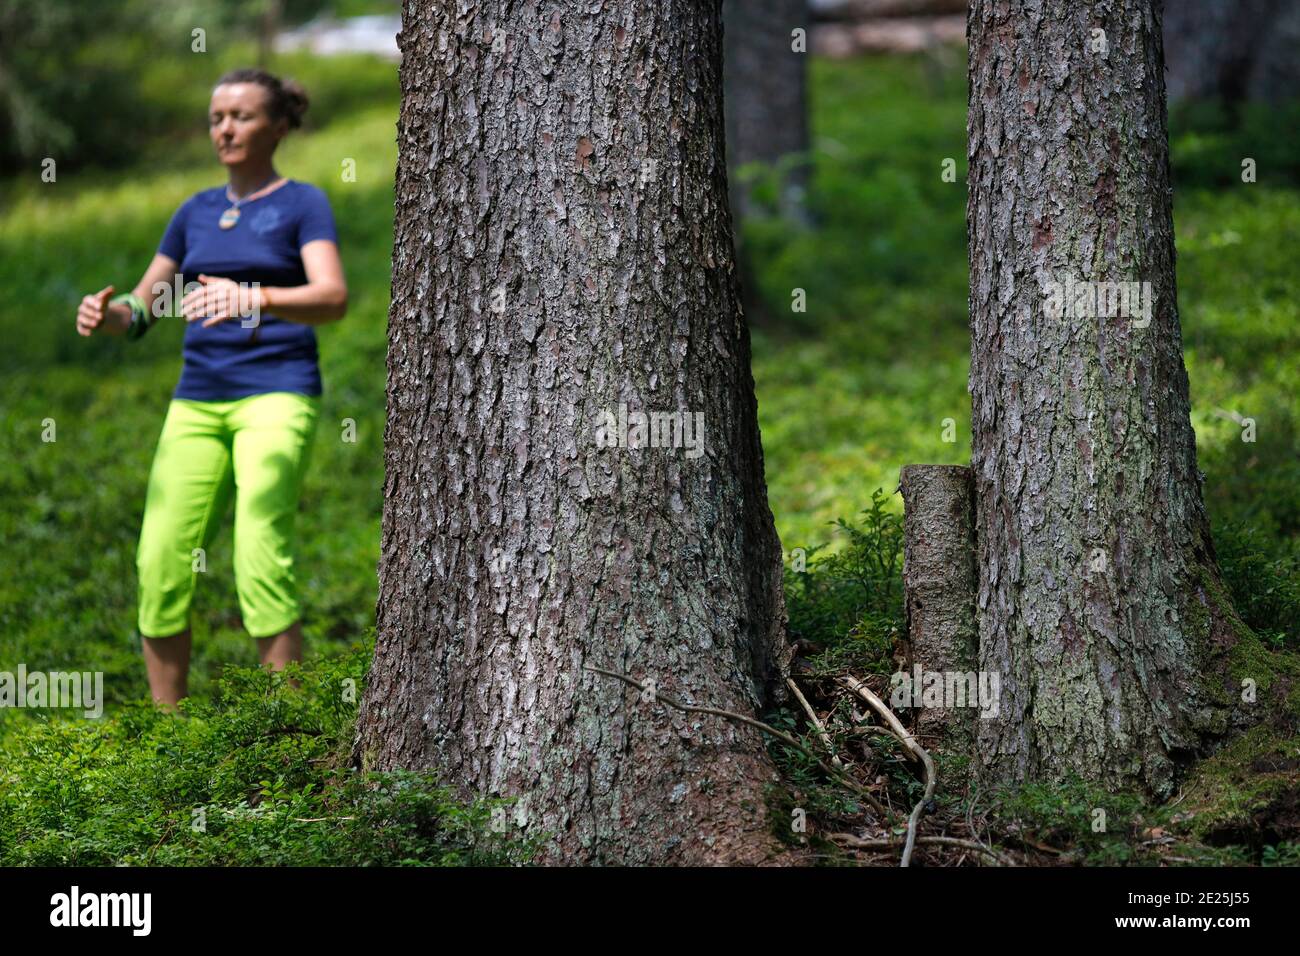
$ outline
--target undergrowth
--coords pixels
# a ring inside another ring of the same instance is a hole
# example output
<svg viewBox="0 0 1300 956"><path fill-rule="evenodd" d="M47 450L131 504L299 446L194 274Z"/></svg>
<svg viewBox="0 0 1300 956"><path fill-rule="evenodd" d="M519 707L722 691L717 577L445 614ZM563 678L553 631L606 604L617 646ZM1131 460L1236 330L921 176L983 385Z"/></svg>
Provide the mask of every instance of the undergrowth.
<svg viewBox="0 0 1300 956"><path fill-rule="evenodd" d="M172 716L144 702L124 705L99 721L43 718L4 740L0 756L0 865L79 866L148 865L240 866L245 865L511 865L529 861L537 844L513 836L505 801L462 802L429 775L406 772L362 774L346 765L360 685L372 648L360 644L347 653L292 667L280 675L261 668L227 668L210 698L187 698L180 715Z"/></svg>

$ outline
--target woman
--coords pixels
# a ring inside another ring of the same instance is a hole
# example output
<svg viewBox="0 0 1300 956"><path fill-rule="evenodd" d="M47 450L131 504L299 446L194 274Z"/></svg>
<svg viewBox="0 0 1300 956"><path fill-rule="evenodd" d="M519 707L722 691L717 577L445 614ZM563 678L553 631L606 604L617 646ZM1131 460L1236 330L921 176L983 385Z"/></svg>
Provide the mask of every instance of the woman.
<svg viewBox="0 0 1300 956"><path fill-rule="evenodd" d="M292 534L302 477L316 426L321 390L314 326L339 319L346 313L347 296L332 210L319 188L278 175L271 158L288 130L299 127L309 101L301 87L259 70L243 69L224 74L212 92L208 117L211 141L228 174L228 185L204 190L187 199L172 217L153 260L131 294L112 297L112 285L83 299L77 313L77 332L86 337L98 331L137 338L170 309L171 289L185 287L178 312L186 321L182 371L167 412L151 470L137 556L140 629L152 697L170 709L186 694L191 642L189 611L197 575L233 491L235 496L234 567L244 626L258 642L260 660L278 670L303 656L300 611L293 565Z"/></svg>

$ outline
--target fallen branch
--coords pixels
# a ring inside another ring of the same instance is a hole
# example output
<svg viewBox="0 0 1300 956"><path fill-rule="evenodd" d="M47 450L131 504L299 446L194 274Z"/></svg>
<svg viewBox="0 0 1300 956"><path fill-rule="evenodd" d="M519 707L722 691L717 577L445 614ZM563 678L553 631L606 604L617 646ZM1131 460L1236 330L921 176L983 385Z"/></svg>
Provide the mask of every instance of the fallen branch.
<svg viewBox="0 0 1300 956"><path fill-rule="evenodd" d="M796 683L792 678L786 678L787 685L803 708L810 721L816 730L831 757L832 765L838 769L842 769L842 762L836 753L830 737L820 720Z"/></svg>
<svg viewBox="0 0 1300 956"><path fill-rule="evenodd" d="M1049 846L1038 841L1032 840L1016 833L1004 835L1004 839L1012 839L1029 849L1056 856L1061 856L1066 851Z"/></svg>
<svg viewBox="0 0 1300 956"><path fill-rule="evenodd" d="M828 765L798 740L792 736L759 720L737 713L720 709L686 704L663 693L656 688L653 692L654 700L684 712L714 715L750 726L771 735L808 756L830 777L864 799L881 817L890 817L894 815L864 787L841 772ZM618 679L645 693L645 685L629 675L586 664L583 669Z"/></svg>
<svg viewBox="0 0 1300 956"><path fill-rule="evenodd" d="M296 822L308 823L331 822L339 822L355 820L356 816L343 816L341 817L330 817L308 818L289 817L289 819Z"/></svg>
<svg viewBox="0 0 1300 956"><path fill-rule="evenodd" d="M916 838L916 842L927 844L948 845L974 851L994 860L999 865L1011 865L1009 861L991 848L976 841L946 836L921 836ZM902 842L895 838L869 839L860 838L847 833L832 833L827 838L840 845L856 849L896 849Z"/></svg>
<svg viewBox="0 0 1300 956"><path fill-rule="evenodd" d="M909 818L907 838L899 866L908 868L914 847L920 816L926 804L932 799L937 780L935 765L928 753L903 726L896 716L870 688L851 675L841 678L841 683L864 700L886 723L893 734L913 753L920 759L924 767L926 780L924 794L915 806Z"/></svg>

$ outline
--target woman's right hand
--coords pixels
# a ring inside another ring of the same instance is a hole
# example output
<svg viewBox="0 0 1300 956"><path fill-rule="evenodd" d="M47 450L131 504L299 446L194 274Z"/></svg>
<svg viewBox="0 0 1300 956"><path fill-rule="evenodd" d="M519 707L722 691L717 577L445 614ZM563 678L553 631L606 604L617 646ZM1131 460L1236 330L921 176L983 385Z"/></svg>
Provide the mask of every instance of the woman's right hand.
<svg viewBox="0 0 1300 956"><path fill-rule="evenodd" d="M107 330L115 333L124 330L130 319L130 309L123 303L110 305L109 300L115 290L111 284L98 292L84 296L78 308L76 323L78 333L83 336L91 336L107 321L111 324Z"/></svg>

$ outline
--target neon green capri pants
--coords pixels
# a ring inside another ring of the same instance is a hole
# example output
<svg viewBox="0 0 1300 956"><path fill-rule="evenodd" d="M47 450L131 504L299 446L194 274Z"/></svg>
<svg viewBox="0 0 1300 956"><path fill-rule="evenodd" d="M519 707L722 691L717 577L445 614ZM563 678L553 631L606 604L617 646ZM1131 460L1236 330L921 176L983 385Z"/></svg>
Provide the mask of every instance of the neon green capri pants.
<svg viewBox="0 0 1300 956"><path fill-rule="evenodd" d="M186 630L198 572L206 569L206 552L224 517L233 490L235 499L234 572L244 627L255 638L279 634L299 619L300 609L294 573L293 532L302 478L309 458L319 411L319 397L287 392L271 392L234 400L206 401L173 398L166 414L149 478L137 558L139 632L146 637L169 637Z"/></svg>

